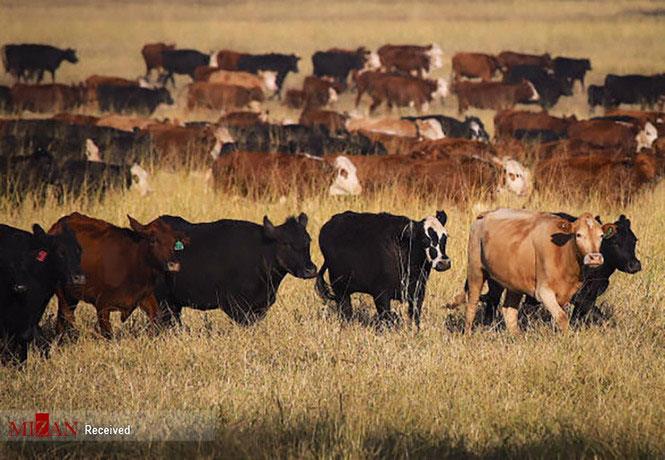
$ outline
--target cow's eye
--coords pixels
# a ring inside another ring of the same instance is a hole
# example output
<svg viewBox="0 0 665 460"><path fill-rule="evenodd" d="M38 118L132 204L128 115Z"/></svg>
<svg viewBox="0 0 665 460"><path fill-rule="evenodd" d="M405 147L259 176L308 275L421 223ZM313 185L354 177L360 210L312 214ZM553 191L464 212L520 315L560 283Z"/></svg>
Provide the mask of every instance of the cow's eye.
<svg viewBox="0 0 665 460"><path fill-rule="evenodd" d="M582 234L580 233L576 233L576 237L579 238L583 237L582 236Z"/></svg>

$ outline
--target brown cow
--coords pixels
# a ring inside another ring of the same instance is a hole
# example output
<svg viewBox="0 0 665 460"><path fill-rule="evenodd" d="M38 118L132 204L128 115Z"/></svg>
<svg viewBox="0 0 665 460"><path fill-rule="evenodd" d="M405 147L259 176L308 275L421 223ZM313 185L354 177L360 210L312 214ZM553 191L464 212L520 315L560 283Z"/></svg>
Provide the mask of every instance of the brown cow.
<svg viewBox="0 0 665 460"><path fill-rule="evenodd" d="M483 283L490 277L508 290L502 311L508 330L513 334L519 334L518 317L518 307L523 294L533 297L543 303L563 333L567 332L569 323L568 316L561 306L567 304L582 285L582 272L585 267L593 268L602 265L604 260L600 250L602 237L614 224L601 225L590 213L585 213L572 223L556 215L527 210L509 209L499 209L479 215L471 227L468 245L467 290L465 333L470 335Z"/></svg>
<svg viewBox="0 0 665 460"><path fill-rule="evenodd" d="M151 71L155 68L159 73L163 70L162 51L175 50L175 44L154 43L144 45L141 51L146 67L146 72L145 77L149 78Z"/></svg>
<svg viewBox="0 0 665 460"><path fill-rule="evenodd" d="M538 112L518 111L509 109L498 112L494 118L495 138L511 138L518 131L536 131L540 132L547 131L552 133L562 138L567 136L567 131L570 126L578 121L575 115L561 118L552 116L545 112Z"/></svg>
<svg viewBox="0 0 665 460"><path fill-rule="evenodd" d="M289 107L294 109L298 109L303 107L305 103L305 95L303 90L293 89L287 89L285 99L285 104Z"/></svg>
<svg viewBox="0 0 665 460"><path fill-rule="evenodd" d="M73 231L82 250L81 267L86 277L86 284L82 287L68 286L56 292L58 300L58 332L74 328L74 309L80 300L93 304L97 311L99 330L104 337L111 338L113 334L110 322L110 311L120 311L123 323L136 307L140 306L147 314L154 325L159 318L159 307L154 296L154 289L157 278L167 272L177 272L180 268L178 251L185 250L190 240L183 233L173 231L170 227L158 220L143 226L128 215L131 229L121 228L106 222L77 213L73 213L58 220L51 228L49 234L60 234L65 224Z"/></svg>
<svg viewBox="0 0 665 460"><path fill-rule="evenodd" d="M69 86L61 84L33 85L16 84L11 89L11 98L16 111L28 110L34 112L41 112L64 111L74 109L82 105L84 100L84 88L81 86Z"/></svg>
<svg viewBox="0 0 665 460"><path fill-rule="evenodd" d="M408 76L390 74L381 76L376 75L370 76L367 85L367 91L372 99L372 103L369 109L371 113L385 101L390 111L393 106L403 107L410 106L415 106L418 112L429 110L429 103L436 99L444 99L448 94L448 89L447 84L444 79L432 80L425 80ZM358 96L355 101L358 102L362 94L362 90L359 83L358 88Z"/></svg>
<svg viewBox="0 0 665 460"><path fill-rule="evenodd" d="M242 108L250 105L253 101L260 102L264 101L264 96L261 90L244 88L239 86L202 82L194 82L188 86L187 103L188 110L192 110L199 107L216 110Z"/></svg>
<svg viewBox="0 0 665 460"><path fill-rule="evenodd" d="M643 111L619 109L612 109L606 112L605 117L628 117L639 121L641 127L644 127L648 121L655 126L658 132L658 136L661 137L665 136L665 113L654 111Z"/></svg>
<svg viewBox="0 0 665 460"><path fill-rule="evenodd" d="M338 99L338 94L339 84L332 81L314 76L309 76L304 79L303 85L304 107L307 109L314 109L322 107L326 105L335 103Z"/></svg>
<svg viewBox="0 0 665 460"><path fill-rule="evenodd" d="M483 109L491 109L498 110L511 108L516 104L520 102L535 101L539 100L539 95L532 83L527 81L515 84L510 84L499 82L474 82L462 81L453 84L453 92L457 93L458 101L458 109L459 113L463 113L471 106Z"/></svg>
<svg viewBox="0 0 665 460"><path fill-rule="evenodd" d="M306 108L301 114L299 121L299 124L306 126L317 127L325 127L329 133L340 133L346 131L346 123L348 119L348 116L334 111L309 109Z"/></svg>
<svg viewBox="0 0 665 460"><path fill-rule="evenodd" d="M69 124L75 125L88 126L92 126L96 125L100 118L95 116L67 113L69 112L62 112L64 113L59 113L53 116L51 119L65 122Z"/></svg>
<svg viewBox="0 0 665 460"><path fill-rule="evenodd" d="M217 61L219 69L230 70L234 71L238 69L238 62L240 58L246 54L233 51L229 50L220 50L217 54Z"/></svg>
<svg viewBox="0 0 665 460"><path fill-rule="evenodd" d="M510 68L519 65L530 65L548 68L552 68L552 61L551 56L547 53L540 55L527 54L508 51L503 51L498 55L498 59L504 68Z"/></svg>
<svg viewBox="0 0 665 460"><path fill-rule="evenodd" d="M618 122L610 120L596 119L598 120L585 120L575 123L568 128L568 136L572 143L579 142L587 144L594 147L605 148L614 148L619 149L625 152L638 152L643 148L650 148L658 136L656 128L648 121L642 129L634 123Z"/></svg>
<svg viewBox="0 0 665 460"><path fill-rule="evenodd" d="M384 45L377 51L382 67L388 71L399 71L407 73L415 73L421 78L432 70L442 67L442 55L441 48L435 44L426 46L408 45Z"/></svg>
<svg viewBox="0 0 665 460"><path fill-rule="evenodd" d="M215 188L253 197L265 196L280 197L294 192L300 195L307 194L320 194L327 186L329 195L358 195L362 190L358 183L355 166L344 156L320 158L294 154L235 152L229 154L219 155L213 164L212 172Z"/></svg>
<svg viewBox="0 0 665 460"><path fill-rule="evenodd" d="M481 78L482 81L490 81L496 72L502 70L502 66L498 59L492 55L481 53L468 53L464 52L455 54L452 59L452 67L454 80L458 81L460 77L473 78Z"/></svg>
<svg viewBox="0 0 665 460"><path fill-rule="evenodd" d="M102 85L111 86L132 87L136 87L140 86L139 81L127 79L121 77L109 76L92 75L85 80L86 92L86 103L93 104L97 104L97 88Z"/></svg>
<svg viewBox="0 0 665 460"><path fill-rule="evenodd" d="M202 125L179 126L152 124L145 129L150 133L157 156L159 164L176 169L182 167L195 167L209 164L210 155L214 156L219 153L224 144L234 142L226 128L212 125Z"/></svg>
<svg viewBox="0 0 665 460"><path fill-rule="evenodd" d="M224 126L241 127L245 128L268 123L268 116L267 112L237 111L239 112L232 112L222 115L219 119L217 123Z"/></svg>

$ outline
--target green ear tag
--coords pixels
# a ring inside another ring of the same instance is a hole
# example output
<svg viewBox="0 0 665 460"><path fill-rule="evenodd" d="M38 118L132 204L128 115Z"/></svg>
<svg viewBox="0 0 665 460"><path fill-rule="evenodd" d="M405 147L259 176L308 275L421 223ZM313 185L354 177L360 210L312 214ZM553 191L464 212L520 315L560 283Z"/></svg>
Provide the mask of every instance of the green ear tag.
<svg viewBox="0 0 665 460"><path fill-rule="evenodd" d="M174 248L175 251L180 251L184 250L184 245L180 240L176 241Z"/></svg>
<svg viewBox="0 0 665 460"><path fill-rule="evenodd" d="M606 232L604 236L605 239L611 238L614 234L614 230L613 227L609 227Z"/></svg>

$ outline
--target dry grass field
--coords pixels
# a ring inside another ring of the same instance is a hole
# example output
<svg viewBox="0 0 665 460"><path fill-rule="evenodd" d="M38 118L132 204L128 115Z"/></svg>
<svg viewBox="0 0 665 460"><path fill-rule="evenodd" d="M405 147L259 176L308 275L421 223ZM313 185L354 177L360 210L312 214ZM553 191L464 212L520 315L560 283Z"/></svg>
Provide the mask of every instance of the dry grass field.
<svg viewBox="0 0 665 460"><path fill-rule="evenodd" d="M212 458L474 458L478 457L581 458L663 458L665 452L665 184L645 193L627 208L608 207L600 196L573 203L564 194L534 195L527 206L541 210L591 211L613 221L621 212L631 217L644 270L636 275L615 274L609 291L599 300L612 321L561 336L547 323L533 323L522 337L512 338L503 330L479 329L472 337L461 336L462 313L441 308L464 286L467 229L477 210L518 203L480 202L470 209L386 191L372 198L330 198L322 193L302 200L293 196L256 202L207 190L198 171L154 172L155 193L143 199L132 193L112 194L102 203L71 202L15 209L0 201L1 222L27 229L35 221L47 226L74 209L125 226L127 213L144 222L167 212L195 221L235 218L259 222L265 213L275 222L303 210L309 214L313 261L318 265L323 261L317 244L318 230L331 215L346 210L387 211L417 218L442 208L449 213L451 271L432 274L425 300L422 330L378 331L363 320L345 326L315 294L313 282L287 277L265 321L248 329L234 324L220 311L204 312L184 309L185 330L149 336L145 314L137 310L125 324L113 316L117 338L110 342L96 335L94 308L81 304L76 312L80 340L55 346L48 361L32 352L25 370L0 367L0 413L47 411L64 415L86 413L108 421L161 426L168 440L193 440L192 435L213 432L213 442L170 442L65 444L7 443L0 446L0 457L156 457L196 454ZM333 45L374 47L387 42L440 43L446 63L442 75L450 73L449 58L455 50L521 50L590 57L594 68L588 83L600 82L606 72L656 72L665 66L664 25L665 3L641 1L579 2L570 1L376 2L213 2L95 2L77 1L27 2L0 0L0 43L30 41L77 47L81 61L76 67L64 63L57 77L74 82L94 73L132 77L144 72L139 50L145 42L164 40L204 50L227 48L297 52L303 56L300 75L287 77L286 87L295 86L311 71L310 53ZM584 94L562 101L553 112L588 116ZM354 304L365 320L376 314L367 298L357 297ZM55 302L42 320L47 332L54 330ZM273 102L270 106L272 117L295 116ZM434 110L453 114L457 108L453 98ZM168 426L176 418L186 426L205 425L188 431ZM176 108L163 115L197 118ZM492 112L478 112L491 128ZM340 100L340 109L350 109L350 97Z"/></svg>

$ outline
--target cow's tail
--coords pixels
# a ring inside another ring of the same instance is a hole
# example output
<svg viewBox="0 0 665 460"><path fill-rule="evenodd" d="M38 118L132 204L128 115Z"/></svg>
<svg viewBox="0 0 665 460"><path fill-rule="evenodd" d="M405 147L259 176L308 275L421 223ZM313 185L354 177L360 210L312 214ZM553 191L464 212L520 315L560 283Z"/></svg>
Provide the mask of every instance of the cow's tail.
<svg viewBox="0 0 665 460"><path fill-rule="evenodd" d="M325 301L335 301L336 298L332 290L331 286L327 284L324 278L324 275L328 268L327 264L325 260L318 273L315 286L317 294Z"/></svg>

